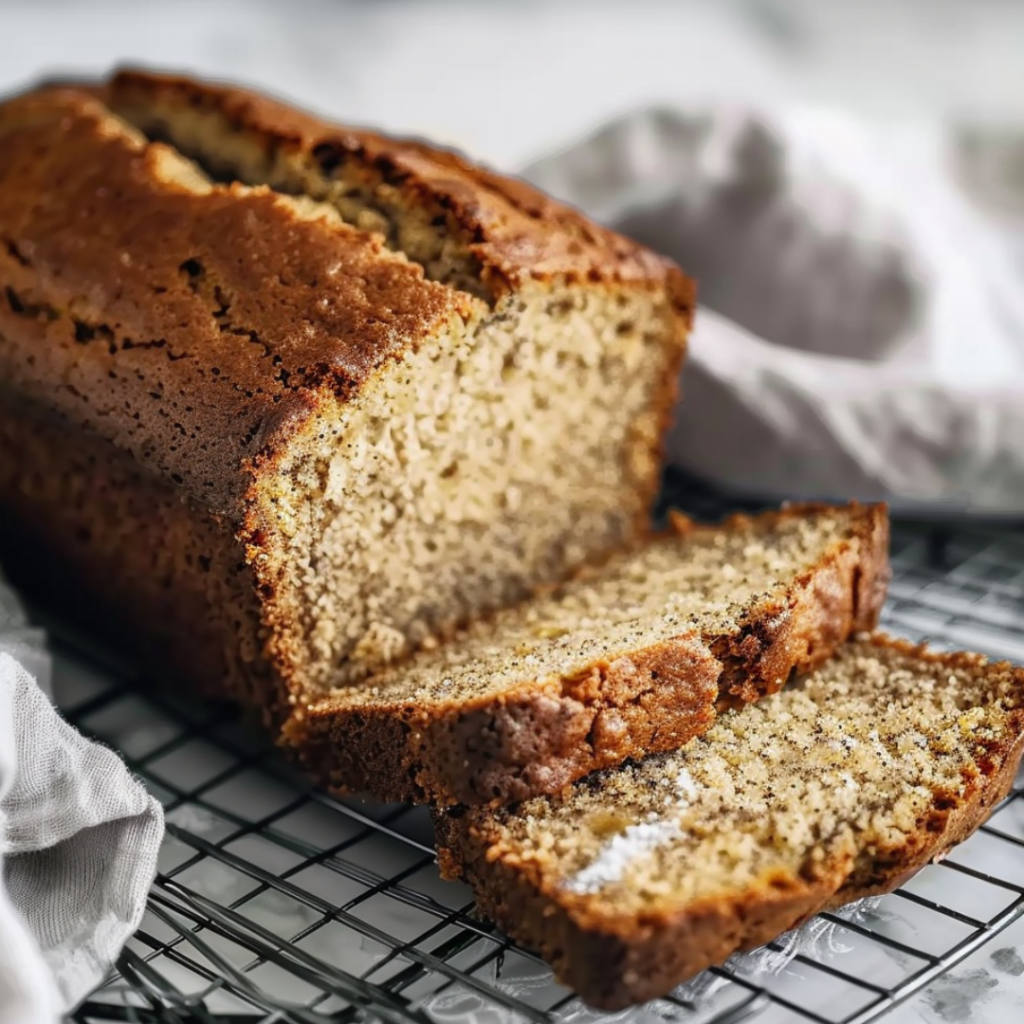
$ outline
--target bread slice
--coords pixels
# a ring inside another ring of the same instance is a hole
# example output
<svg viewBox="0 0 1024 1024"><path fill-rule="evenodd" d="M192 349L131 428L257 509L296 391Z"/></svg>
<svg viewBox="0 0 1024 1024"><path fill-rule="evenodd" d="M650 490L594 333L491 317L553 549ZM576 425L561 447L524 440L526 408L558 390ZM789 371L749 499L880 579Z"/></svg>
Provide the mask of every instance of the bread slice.
<svg viewBox="0 0 1024 1024"><path fill-rule="evenodd" d="M125 72L104 83L40 89L0 103L0 551L22 584L125 643L130 638L160 675L244 700L278 721L340 680L359 680L458 625L625 545L646 530L659 478L662 434L673 404L694 301L692 284L672 264L522 185L434 147L338 126L243 90L174 77Z"/></svg>
<svg viewBox="0 0 1024 1024"><path fill-rule="evenodd" d="M884 506L800 506L751 518L738 516L715 528L699 526L680 516L666 534L555 590L471 627L451 642L373 678L368 686L341 688L294 716L284 736L310 771L337 791L364 791L382 799L428 801L444 805L508 801L556 791L587 772L648 752L676 748L711 725L720 702L753 700L782 686L794 668L806 668L829 656L854 631L874 628L888 582L888 521Z"/></svg>
<svg viewBox="0 0 1024 1024"><path fill-rule="evenodd" d="M940 655L880 636L851 643L812 674L742 712L728 711L707 733L684 748L581 779L560 798L535 799L508 810L436 813L441 866L446 876L464 875L474 884L480 908L521 943L537 949L588 1003L612 1009L665 994L676 984L737 950L762 944L822 909L890 890L970 834L1009 790L1024 746L1024 671L966 654Z"/></svg>

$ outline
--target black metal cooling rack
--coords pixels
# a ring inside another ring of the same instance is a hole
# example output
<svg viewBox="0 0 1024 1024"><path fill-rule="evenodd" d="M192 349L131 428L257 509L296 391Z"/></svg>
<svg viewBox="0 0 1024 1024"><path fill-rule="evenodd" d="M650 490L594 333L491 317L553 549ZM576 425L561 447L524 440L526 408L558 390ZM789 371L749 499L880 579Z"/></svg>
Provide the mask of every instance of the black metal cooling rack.
<svg viewBox="0 0 1024 1024"><path fill-rule="evenodd" d="M429 819L422 809L334 800L311 788L232 714L147 688L144 681L64 633L54 639L56 699L75 726L117 748L166 807L168 831L145 919L108 982L74 1013L73 1021L190 1022L245 1024L350 1022L588 1022L722 1024L744 1020L858 1024L884 1016L903 1000L926 999L937 985L957 985L957 967L983 954L995 936L1015 932L1024 920L1024 777L984 828L940 865L929 867L897 893L816 921L759 953L739 956L681 988L672 997L610 1016L586 1009L532 954L516 947L475 914L468 888L440 880L435 864ZM884 624L899 634L1024 662L1024 530L1018 527L896 520L893 533L894 578ZM680 490L678 502L698 516L719 516L724 503L689 482ZM1011 948L994 953L1024 1001L1024 960Z"/></svg>

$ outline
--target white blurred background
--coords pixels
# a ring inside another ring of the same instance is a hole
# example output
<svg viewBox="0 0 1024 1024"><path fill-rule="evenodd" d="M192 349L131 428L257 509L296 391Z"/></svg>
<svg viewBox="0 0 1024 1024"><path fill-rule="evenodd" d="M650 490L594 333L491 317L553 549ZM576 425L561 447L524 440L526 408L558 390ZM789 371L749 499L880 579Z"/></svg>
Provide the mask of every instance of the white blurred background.
<svg viewBox="0 0 1024 1024"><path fill-rule="evenodd" d="M653 102L674 103L726 98L833 103L887 121L935 115L1001 121L1024 113L1024 3L1014 0L460 0L104 0L0 0L0 93L19 89L43 75L103 72L118 63L134 61L243 80L340 118L403 132L421 133L458 146L496 165L512 168L612 115Z"/></svg>

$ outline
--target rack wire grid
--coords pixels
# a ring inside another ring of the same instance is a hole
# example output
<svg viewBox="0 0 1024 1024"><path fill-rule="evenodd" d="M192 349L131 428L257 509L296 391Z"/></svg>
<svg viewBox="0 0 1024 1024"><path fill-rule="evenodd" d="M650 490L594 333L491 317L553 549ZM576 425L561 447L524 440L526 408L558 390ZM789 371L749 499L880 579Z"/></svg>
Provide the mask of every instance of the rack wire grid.
<svg viewBox="0 0 1024 1024"><path fill-rule="evenodd" d="M1014 982L1024 1007L1024 959L1012 948L992 949L1024 926L1024 777L984 827L940 865L929 866L898 892L840 913L823 915L794 935L708 971L667 998L611 1016L588 1009L531 952L517 947L476 914L468 887L439 879L426 810L333 799L304 782L259 735L226 709L213 710L156 687L65 630L54 636L55 693L64 713L81 730L116 748L166 808L167 833L144 922L122 955L111 978L74 1013L73 1021L322 1023L327 1022L589 1022L722 1024L751 1019L761 1024L795 1021L850 1024L909 1015L908 1002L946 991L939 1015L912 1019L966 1020L942 1009L969 1007L978 972L963 969L983 953ZM884 624L892 631L945 648L963 647L1024 663L1024 530L1019 526L894 519L893 578ZM691 481L676 480L666 493L698 518L717 518L729 506Z"/></svg>

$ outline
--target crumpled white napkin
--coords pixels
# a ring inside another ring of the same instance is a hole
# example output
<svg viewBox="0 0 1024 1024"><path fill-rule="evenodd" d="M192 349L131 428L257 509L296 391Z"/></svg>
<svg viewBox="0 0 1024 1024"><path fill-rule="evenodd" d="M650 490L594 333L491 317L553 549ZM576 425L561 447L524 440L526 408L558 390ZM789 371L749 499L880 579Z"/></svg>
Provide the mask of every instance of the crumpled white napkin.
<svg viewBox="0 0 1024 1024"><path fill-rule="evenodd" d="M39 632L31 629L13 593L0 582L0 1024L45 1024L76 1005L101 981L141 920L163 833L162 809L111 750L87 740L60 717L21 660L47 678L50 666Z"/></svg>
<svg viewBox="0 0 1024 1024"><path fill-rule="evenodd" d="M873 129L837 113L804 109L774 113L728 108L694 110L648 109L612 122L594 135L525 169L526 178L612 226L673 257L698 280L700 307L683 384L685 396L669 446L669 459L725 488L770 497L883 498L918 511L1024 513L1024 232L1014 234L963 189L950 137L940 125Z"/></svg>

